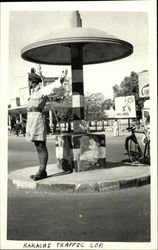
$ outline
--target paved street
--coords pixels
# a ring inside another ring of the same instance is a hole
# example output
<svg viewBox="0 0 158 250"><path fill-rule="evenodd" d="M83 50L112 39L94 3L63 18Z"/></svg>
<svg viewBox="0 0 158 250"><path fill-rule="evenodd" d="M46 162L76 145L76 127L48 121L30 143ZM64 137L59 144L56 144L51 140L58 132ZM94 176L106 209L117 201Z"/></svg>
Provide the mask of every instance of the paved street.
<svg viewBox="0 0 158 250"><path fill-rule="evenodd" d="M75 241L100 241L145 242L150 240L150 185L143 186L138 188L133 188L108 192L98 193L76 194L53 194L49 192L25 191L16 190L9 184L8 201L8 239L13 240L28 240ZM11 135L9 138L8 151L9 149L9 172L22 168L38 164L37 154L32 143L25 142L25 138ZM112 165L118 165L125 156L123 156L125 135L114 138L111 136L111 132L107 132L107 162ZM55 155L54 140L48 136L49 163L56 163Z"/></svg>
<svg viewBox="0 0 158 250"><path fill-rule="evenodd" d="M149 198L149 185L142 187L102 193L76 194L67 194L35 193L15 191L9 194L8 213L8 239L13 240L36 240L67 241L112 241L133 242L150 241L150 217L149 213L150 209Z"/></svg>

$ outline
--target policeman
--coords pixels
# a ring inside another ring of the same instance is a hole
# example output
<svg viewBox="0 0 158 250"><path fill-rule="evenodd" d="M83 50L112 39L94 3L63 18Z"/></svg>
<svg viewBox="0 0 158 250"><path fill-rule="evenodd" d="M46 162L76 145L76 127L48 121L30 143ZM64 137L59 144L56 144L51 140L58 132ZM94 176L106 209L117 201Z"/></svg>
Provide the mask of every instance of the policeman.
<svg viewBox="0 0 158 250"><path fill-rule="evenodd" d="M47 177L46 167L47 167L48 156L48 152L46 144L46 135L47 133L46 128L46 124L44 115L42 112L46 103L48 99L48 94L50 94L50 88L47 89L46 87L41 88L41 84L42 80L40 76L33 72L29 74L30 88L33 89L33 90L28 101L27 109L28 113L27 114L26 135L26 140L30 142L34 142L38 155L40 166L39 164L39 169L37 173L29 177L34 180L34 181L43 179Z"/></svg>

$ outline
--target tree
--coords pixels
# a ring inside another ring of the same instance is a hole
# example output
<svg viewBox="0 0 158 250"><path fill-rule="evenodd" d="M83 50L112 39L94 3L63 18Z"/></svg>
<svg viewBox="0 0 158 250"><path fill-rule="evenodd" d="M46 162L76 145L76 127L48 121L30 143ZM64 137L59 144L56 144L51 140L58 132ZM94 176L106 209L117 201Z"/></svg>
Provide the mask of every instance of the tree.
<svg viewBox="0 0 158 250"><path fill-rule="evenodd" d="M118 85L117 84L113 86L114 96L114 97L125 96L131 95L135 95L137 101L139 99L138 76L138 74L132 71L130 76L126 76L122 82L121 82L120 86Z"/></svg>
<svg viewBox="0 0 158 250"><path fill-rule="evenodd" d="M105 96L101 93L87 93L84 97L84 103L85 119L88 120L100 120L105 119L105 115L104 111L109 109L114 106L114 103L112 99L105 99ZM59 121L60 122L68 122L69 129L70 131L70 125L73 119L72 118L72 95L71 97L65 95L65 90L62 86L54 89L52 94L50 98L51 98L51 101L55 103L56 108L56 114Z"/></svg>
<svg viewBox="0 0 158 250"><path fill-rule="evenodd" d="M63 86L58 87L60 88L55 88L53 89L53 93L51 95L51 99L55 102L61 102L66 98L65 95L66 92Z"/></svg>
<svg viewBox="0 0 158 250"><path fill-rule="evenodd" d="M109 109L113 104L113 101L110 99L105 99L105 96L101 93L92 93L94 94L89 94L85 95L85 119L88 120L100 120L105 119L105 115L104 111L105 109Z"/></svg>
<svg viewBox="0 0 158 250"><path fill-rule="evenodd" d="M104 100L104 104L105 110L109 110L111 107L114 108L114 101L111 99L109 98Z"/></svg>
<svg viewBox="0 0 158 250"><path fill-rule="evenodd" d="M66 107L59 107L57 111L56 110L56 114L58 118L59 122L67 122L68 124L68 132L71 132L71 123L73 119L72 118L72 108Z"/></svg>

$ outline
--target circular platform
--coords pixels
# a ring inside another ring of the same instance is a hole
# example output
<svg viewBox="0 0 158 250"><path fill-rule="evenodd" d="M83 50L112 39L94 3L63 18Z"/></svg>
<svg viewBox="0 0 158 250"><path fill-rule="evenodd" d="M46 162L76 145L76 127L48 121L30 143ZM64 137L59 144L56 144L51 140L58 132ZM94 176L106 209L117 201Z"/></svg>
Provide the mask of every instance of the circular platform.
<svg viewBox="0 0 158 250"><path fill-rule="evenodd" d="M13 184L19 189L37 190L39 191L48 192L50 191L55 193L58 192L80 193L83 192L101 192L111 190L116 190L131 187L136 187L151 183L150 182L150 166L143 165L139 166L131 166L131 165L115 167L89 171L80 172L68 173L63 172L57 168L56 164L49 164L47 167L48 178L38 181L33 181L30 177L31 174L35 174L38 170L38 166L30 167L25 168L11 172L8 177L9 178L9 182Z"/></svg>

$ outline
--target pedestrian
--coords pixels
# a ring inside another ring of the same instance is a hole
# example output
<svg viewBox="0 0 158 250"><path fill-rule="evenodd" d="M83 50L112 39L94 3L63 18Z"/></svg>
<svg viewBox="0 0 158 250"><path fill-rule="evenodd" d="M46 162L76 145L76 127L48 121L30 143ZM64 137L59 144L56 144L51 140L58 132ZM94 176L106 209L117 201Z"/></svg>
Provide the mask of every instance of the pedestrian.
<svg viewBox="0 0 158 250"><path fill-rule="evenodd" d="M113 132L113 136L119 136L119 123L117 119L116 118L112 126Z"/></svg>
<svg viewBox="0 0 158 250"><path fill-rule="evenodd" d="M48 152L46 144L46 133L47 135L45 117L43 113L42 112L46 103L48 99L48 95L51 93L50 89L49 85L45 87L41 88L41 84L42 80L40 76L35 73L29 73L30 88L34 91L32 92L28 101L27 109L28 113L27 114L26 135L26 140L32 142L34 142L38 155L39 161L39 169L37 173L29 177L34 180L34 181L43 179L47 177L47 172L46 170L48 158Z"/></svg>
<svg viewBox="0 0 158 250"><path fill-rule="evenodd" d="M26 131L26 123L23 121L22 120L21 126L21 130L24 137L25 137Z"/></svg>
<svg viewBox="0 0 158 250"><path fill-rule="evenodd" d="M20 124L18 120L16 120L15 128L16 132L16 135L19 136Z"/></svg>
<svg viewBox="0 0 158 250"><path fill-rule="evenodd" d="M11 134L11 127L12 126L8 125L8 133Z"/></svg>

